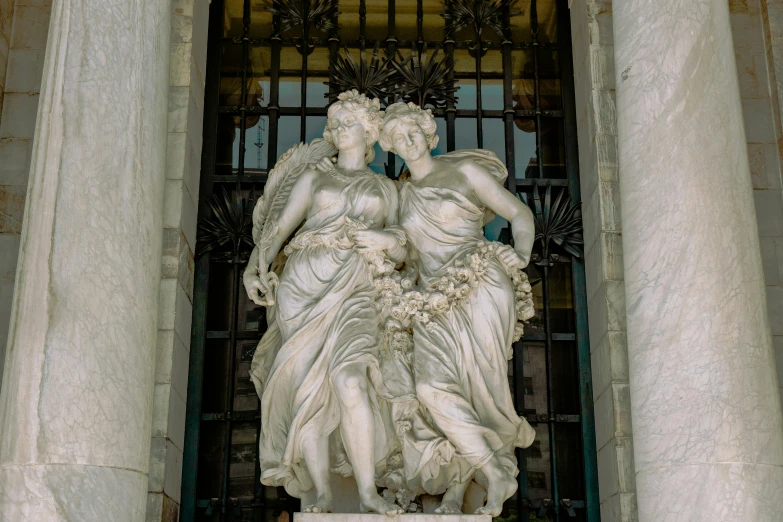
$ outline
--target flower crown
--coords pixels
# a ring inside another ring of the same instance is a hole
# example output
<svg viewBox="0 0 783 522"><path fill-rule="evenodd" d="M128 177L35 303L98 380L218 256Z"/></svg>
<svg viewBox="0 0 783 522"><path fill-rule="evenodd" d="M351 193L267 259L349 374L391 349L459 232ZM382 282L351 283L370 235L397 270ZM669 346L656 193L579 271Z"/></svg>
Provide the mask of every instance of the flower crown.
<svg viewBox="0 0 783 522"><path fill-rule="evenodd" d="M424 109L412 102L404 103L398 102L388 106L384 115L387 121L392 119L395 116L399 114L423 114L429 118L433 118L432 111L431 109Z"/></svg>
<svg viewBox="0 0 783 522"><path fill-rule="evenodd" d="M337 97L339 101L356 103L366 108L371 111L377 111L383 114L380 110L380 100L376 98L368 98L364 93L360 94L357 89L353 89L340 93Z"/></svg>

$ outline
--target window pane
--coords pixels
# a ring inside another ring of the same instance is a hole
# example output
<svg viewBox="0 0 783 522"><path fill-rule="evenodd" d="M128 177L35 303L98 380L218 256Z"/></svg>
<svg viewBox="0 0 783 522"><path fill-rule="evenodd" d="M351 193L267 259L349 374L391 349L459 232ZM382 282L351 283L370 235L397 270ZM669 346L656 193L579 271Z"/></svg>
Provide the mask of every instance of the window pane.
<svg viewBox="0 0 783 522"><path fill-rule="evenodd" d="M417 16L417 4L416 0L396 0L396 13L397 39L401 41L418 41ZM439 43L443 41L443 37L444 19L440 16L442 7L442 4L436 9L426 1L424 2L423 31L423 41L428 42Z"/></svg>
<svg viewBox="0 0 783 522"><path fill-rule="evenodd" d="M223 43L221 62L221 76L220 83L219 104L223 106L263 106L267 104L269 74L268 63L269 58L268 49L254 46L249 49L250 64L247 64L244 101L242 97L243 75L243 65L242 61L243 51L243 44Z"/></svg>
<svg viewBox="0 0 783 522"><path fill-rule="evenodd" d="M539 25L538 38L538 42L555 42L557 38L557 13L556 0L538 0L537 4L538 24Z"/></svg>
<svg viewBox="0 0 783 522"><path fill-rule="evenodd" d="M510 225L507 220L499 216L496 217L486 225L484 230L485 236L488 240L493 241L498 241L501 234L504 229Z"/></svg>
<svg viewBox="0 0 783 522"><path fill-rule="evenodd" d="M222 34L226 37L241 37L243 30L243 12L244 0L225 0L224 7L224 14L223 23L224 29Z"/></svg>
<svg viewBox="0 0 783 522"><path fill-rule="evenodd" d="M537 0L537 9L539 30L538 35L538 41L550 43L556 41L557 27L557 17L556 0ZM515 42L530 42L533 38L531 30L531 14L532 0L523 0L515 4L515 10L520 12L520 14L512 18L512 40Z"/></svg>
<svg viewBox="0 0 783 522"><path fill-rule="evenodd" d="M368 47L373 47L376 41L384 42L388 35L388 2L375 2L366 2L365 37ZM339 4L340 14L338 18L339 29L341 42L358 41L360 37L359 0L341 0Z"/></svg>
<svg viewBox="0 0 783 522"><path fill-rule="evenodd" d="M279 118L278 125L278 156L281 155L287 151L293 146L300 143L300 116L283 116Z"/></svg>
<svg viewBox="0 0 783 522"><path fill-rule="evenodd" d="M232 431L229 474L230 480L230 497L245 500L252 500L256 484L255 475L257 452L258 454L257 433L258 422L243 422L232 425Z"/></svg>
<svg viewBox="0 0 783 522"><path fill-rule="evenodd" d="M225 428L221 422L201 422L200 432L198 469L199 474L197 497L201 499L215 498L220 496L223 476L223 453L225 445ZM206 520L217 520L217 516L215 519L203 519ZM211 372L205 372L205 376ZM206 391L206 382L204 390Z"/></svg>
<svg viewBox="0 0 783 522"><path fill-rule="evenodd" d="M581 427L579 423L556 423L555 428L557 463L557 471L559 494L560 498L566 498L574 500L585 500L584 481L584 459L582 447L582 438ZM584 509L576 509L576 517L565 516L561 515L561 520L567 520L571 522L580 522L586 519Z"/></svg>
<svg viewBox="0 0 783 522"><path fill-rule="evenodd" d="M375 155L373 161L369 165L370 169L379 174L386 175L386 167L385 167L388 162L388 154L384 152L377 142L374 147Z"/></svg>
<svg viewBox="0 0 783 522"><path fill-rule="evenodd" d="M552 345L553 403L554 411L559 414L574 415L579 415L581 410L579 396L579 378L576 345L573 341L554 341Z"/></svg>
<svg viewBox="0 0 783 522"><path fill-rule="evenodd" d="M269 38L273 33L273 28L272 15L269 11L265 9L266 2L262 0L250 0L251 4L251 16L250 37L255 38Z"/></svg>
<svg viewBox="0 0 783 522"><path fill-rule="evenodd" d="M246 151L244 161L245 173L251 173L255 170L267 169L268 139L268 116L263 115L257 118L256 125L246 130ZM235 145L237 149L239 145L237 142Z"/></svg>
<svg viewBox="0 0 783 522"><path fill-rule="evenodd" d="M512 52L512 95L515 109L522 110L535 110L535 71L532 50L519 50ZM554 52L539 50L538 55L539 83L540 102L542 110L557 110L562 109L562 105L558 54Z"/></svg>
<svg viewBox="0 0 783 522"><path fill-rule="evenodd" d="M476 119L472 118L456 118L455 123L455 146L456 150L467 149L473 149L478 148L477 142Z"/></svg>
<svg viewBox="0 0 783 522"><path fill-rule="evenodd" d="M544 167L544 175L546 178L559 179L566 179L567 175L565 164L565 158L563 128L563 121L560 119L548 118L542 118L541 127L541 135L542 149L541 154Z"/></svg>
<svg viewBox="0 0 783 522"><path fill-rule="evenodd" d="M546 356L544 342L525 342L522 350L525 391L525 411L530 413L543 414L547 413ZM551 498L550 491L551 478L550 451L548 425L544 423L537 424L533 423L533 427L536 432L535 440L532 446L524 451L527 457L527 480L529 491L529 498L536 499ZM517 409L521 409L521 405L517 405Z"/></svg>
<svg viewBox="0 0 783 522"><path fill-rule="evenodd" d="M499 159L505 163L505 134L504 123L501 118L485 118L482 120L483 132L483 139L484 143L483 148L491 151L495 153Z"/></svg>
<svg viewBox="0 0 783 522"><path fill-rule="evenodd" d="M215 175L230 175L238 166L239 132L239 117L231 114L220 114L218 118L216 142L216 150Z"/></svg>
<svg viewBox="0 0 783 522"><path fill-rule="evenodd" d="M538 177L538 173L536 157L536 145L535 120L531 118L517 118L514 122L515 171L516 179L533 178Z"/></svg>

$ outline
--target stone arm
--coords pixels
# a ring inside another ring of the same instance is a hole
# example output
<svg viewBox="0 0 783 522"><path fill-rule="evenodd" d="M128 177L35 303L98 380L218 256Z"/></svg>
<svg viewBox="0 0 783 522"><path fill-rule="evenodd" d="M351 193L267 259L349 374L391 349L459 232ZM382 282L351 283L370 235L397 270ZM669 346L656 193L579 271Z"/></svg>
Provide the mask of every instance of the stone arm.
<svg viewBox="0 0 783 522"><path fill-rule="evenodd" d="M514 249L521 258L523 268L529 263L535 238L534 216L529 207L522 202L507 190L483 167L472 161L462 163L461 168L476 197L483 205L510 222L514 244Z"/></svg>
<svg viewBox="0 0 783 522"><path fill-rule="evenodd" d="M275 233L267 244L263 245L266 254L264 259L257 260L267 267L274 260L283 244L303 222L306 218L312 201L314 183L317 173L313 170L308 170L302 174L295 183L287 200L275 223Z"/></svg>

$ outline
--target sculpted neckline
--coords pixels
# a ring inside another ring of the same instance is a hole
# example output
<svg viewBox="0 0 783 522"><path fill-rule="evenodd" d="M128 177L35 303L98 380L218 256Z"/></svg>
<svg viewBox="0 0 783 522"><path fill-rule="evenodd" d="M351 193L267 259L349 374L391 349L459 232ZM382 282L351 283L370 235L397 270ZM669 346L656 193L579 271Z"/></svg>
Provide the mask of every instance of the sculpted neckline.
<svg viewBox="0 0 783 522"><path fill-rule="evenodd" d="M404 180L404 187L411 187L417 190L425 190L444 191L455 194L463 201L470 205L472 207L478 212L483 212L482 208L471 200L461 192L455 189L447 187L423 186L414 184L408 180Z"/></svg>
<svg viewBox="0 0 783 522"><path fill-rule="evenodd" d="M379 175L367 167L361 171L353 171L354 175L347 175L343 173L333 164L331 169L325 170L327 174L336 179L349 184L357 180Z"/></svg>

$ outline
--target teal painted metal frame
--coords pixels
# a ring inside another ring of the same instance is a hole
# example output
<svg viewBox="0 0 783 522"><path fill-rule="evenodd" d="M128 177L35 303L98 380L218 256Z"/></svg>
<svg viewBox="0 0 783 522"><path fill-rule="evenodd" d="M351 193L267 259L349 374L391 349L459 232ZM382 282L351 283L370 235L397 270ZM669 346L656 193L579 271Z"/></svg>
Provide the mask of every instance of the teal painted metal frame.
<svg viewBox="0 0 783 522"><path fill-rule="evenodd" d="M599 500L597 456L591 363L584 257L582 260L573 259L572 270L579 375L582 437L583 448L586 512L588 522L600 522L600 505ZM560 51L561 85L563 99L566 165L569 184L569 190L572 201L580 201L580 182L575 99L575 90L571 34L570 11L567 0L558 0L557 8L558 18L557 22ZM562 81L568 78L572 81Z"/></svg>
<svg viewBox="0 0 783 522"><path fill-rule="evenodd" d="M197 319L192 321L188 387L187 394L185 435L183 449L183 461L180 517L180 521L191 522L195 520L196 508L199 447L202 407L203 369L207 335L206 319L208 298L210 254L206 253L194 261L193 317ZM215 165L216 143L216 129L218 118L220 73L222 48L220 44L224 12L224 0L212 0L209 11L206 77L203 128L203 136L208 137L204 141L202 149L199 204L198 215L203 216L209 212L206 202L213 189L211 180Z"/></svg>

